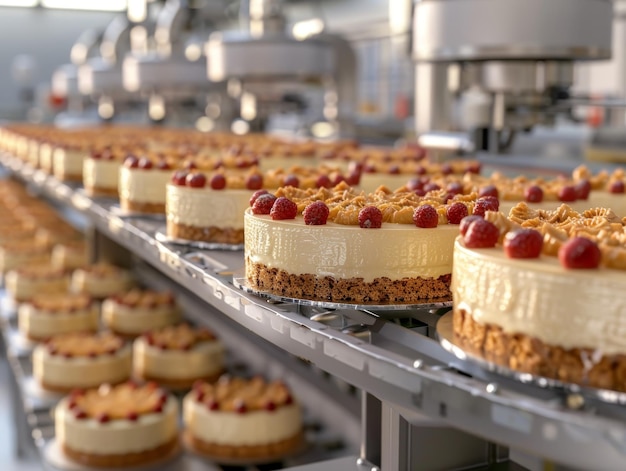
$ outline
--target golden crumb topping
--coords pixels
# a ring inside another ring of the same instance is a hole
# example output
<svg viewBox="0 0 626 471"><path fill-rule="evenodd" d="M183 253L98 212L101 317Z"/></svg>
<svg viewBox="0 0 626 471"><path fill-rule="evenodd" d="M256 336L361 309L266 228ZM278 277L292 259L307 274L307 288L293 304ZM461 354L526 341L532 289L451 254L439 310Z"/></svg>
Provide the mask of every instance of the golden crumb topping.
<svg viewBox="0 0 626 471"><path fill-rule="evenodd" d="M217 337L209 330L205 328L194 328L187 324L181 324L179 325L169 326L146 333L143 337L149 345L165 350L189 350L199 343L216 341Z"/></svg>
<svg viewBox="0 0 626 471"><path fill-rule="evenodd" d="M68 358L79 357L87 357L94 358L103 355L111 355L117 353L124 345L123 339L111 333L107 332L94 334L93 333L72 333L57 335L48 340L46 345L49 353L52 355L60 355Z"/></svg>

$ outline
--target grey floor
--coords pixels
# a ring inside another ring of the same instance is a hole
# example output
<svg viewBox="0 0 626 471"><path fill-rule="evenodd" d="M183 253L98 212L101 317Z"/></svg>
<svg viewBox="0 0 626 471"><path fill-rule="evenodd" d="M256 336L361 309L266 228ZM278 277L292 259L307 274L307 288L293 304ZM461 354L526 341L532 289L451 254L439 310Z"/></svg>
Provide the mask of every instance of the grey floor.
<svg viewBox="0 0 626 471"><path fill-rule="evenodd" d="M43 468L35 458L34 454L27 456L23 459L18 459L15 455L15 427L11 410L10 388L9 383L10 379L8 366L5 358L0 355L0 471L41 471Z"/></svg>

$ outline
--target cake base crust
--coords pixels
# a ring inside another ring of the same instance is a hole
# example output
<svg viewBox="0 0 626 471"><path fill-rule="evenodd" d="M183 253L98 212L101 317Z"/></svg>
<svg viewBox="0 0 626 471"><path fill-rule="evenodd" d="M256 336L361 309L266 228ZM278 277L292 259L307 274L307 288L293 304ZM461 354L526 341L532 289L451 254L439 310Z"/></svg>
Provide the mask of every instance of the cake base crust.
<svg viewBox="0 0 626 471"><path fill-rule="evenodd" d="M66 444L62 444L62 449L65 455L73 461L89 467L106 468L115 468L120 467L142 465L159 461L164 459L178 447L179 440L177 436L173 440L153 449L140 452L130 453L115 455L102 455L80 452L69 448Z"/></svg>
<svg viewBox="0 0 626 471"><path fill-rule="evenodd" d="M169 389L181 390L190 389L196 381L201 380L210 383L216 382L225 372L223 369L216 373L208 376L189 378L191 379L176 379L164 378L151 375L144 375L137 373L133 374L136 378L148 382L155 382L160 385Z"/></svg>
<svg viewBox="0 0 626 471"><path fill-rule="evenodd" d="M120 199L120 206L123 211L130 212L146 213L155 214L165 214L165 203L144 203L132 201L125 199Z"/></svg>
<svg viewBox="0 0 626 471"><path fill-rule="evenodd" d="M63 182L75 182L82 183L83 179L83 178L82 174L77 174L61 173L57 172L54 176L59 180Z"/></svg>
<svg viewBox="0 0 626 471"><path fill-rule="evenodd" d="M438 278L404 278L396 281L385 277L375 279L371 282L364 282L362 278L338 279L330 277L317 277L312 274L293 275L282 270L253 263L247 258L246 263L246 277L252 288L257 290L291 298L342 303L367 304L416 304L430 302L445 302L451 299L450 285L451 275L444 275Z"/></svg>
<svg viewBox="0 0 626 471"><path fill-rule="evenodd" d="M93 197L113 197L117 198L119 194L117 188L93 187L84 187L85 192L88 196Z"/></svg>
<svg viewBox="0 0 626 471"><path fill-rule="evenodd" d="M256 460L264 462L275 460L279 460L301 449L304 444L304 434L301 432L292 437L282 441L264 445L246 446L232 446L206 442L194 436L188 430L183 433L184 443L193 451L214 460L220 460L218 458L244 460L252 462Z"/></svg>
<svg viewBox="0 0 626 471"><path fill-rule="evenodd" d="M214 226L200 227L181 224L168 220L167 223L167 235L172 238L213 243L236 245L244 243L244 229L222 228Z"/></svg>
<svg viewBox="0 0 626 471"><path fill-rule="evenodd" d="M505 333L500 327L492 324L483 324L476 322L472 316L463 309L455 309L453 316L453 327L456 343L469 352L477 355L486 360L509 368L513 370L591 387L621 391L626 391L626 355L600 355L591 349L585 348L566 349L545 343L538 339L522 334Z"/></svg>

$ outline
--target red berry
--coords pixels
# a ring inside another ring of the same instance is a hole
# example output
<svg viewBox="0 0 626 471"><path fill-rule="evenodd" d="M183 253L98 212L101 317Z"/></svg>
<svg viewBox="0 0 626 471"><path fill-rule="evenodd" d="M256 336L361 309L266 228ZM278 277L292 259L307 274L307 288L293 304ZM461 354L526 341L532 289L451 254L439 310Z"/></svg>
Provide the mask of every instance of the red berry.
<svg viewBox="0 0 626 471"><path fill-rule="evenodd" d="M448 184L446 188L446 191L450 194L455 195L462 194L463 192L463 186L461 183L457 182L453 182L449 184Z"/></svg>
<svg viewBox="0 0 626 471"><path fill-rule="evenodd" d="M108 414L104 413L101 413L96 416L96 420L101 423L106 423L110 421L110 418Z"/></svg>
<svg viewBox="0 0 626 471"><path fill-rule="evenodd" d="M575 186L576 194L577 199L584 200L588 200L591 189L591 184L588 179L584 179L578 182L577 182Z"/></svg>
<svg viewBox="0 0 626 471"><path fill-rule="evenodd" d="M499 230L494 224L484 219L478 219L470 224L463 238L465 245L469 248L488 248L496 246L499 236Z"/></svg>
<svg viewBox="0 0 626 471"><path fill-rule="evenodd" d="M205 394L203 390L199 389L195 391L195 399L197 402L201 402L204 400Z"/></svg>
<svg viewBox="0 0 626 471"><path fill-rule="evenodd" d="M328 175L323 174L318 177L316 181L316 186L319 188L329 188L333 185Z"/></svg>
<svg viewBox="0 0 626 471"><path fill-rule="evenodd" d="M157 163L156 168L160 170L171 170L171 167L166 160L162 159Z"/></svg>
<svg viewBox="0 0 626 471"><path fill-rule="evenodd" d="M293 403L293 397L289 394L288 393L285 399L284 404L289 405Z"/></svg>
<svg viewBox="0 0 626 471"><path fill-rule="evenodd" d="M453 173L453 169L451 165L449 164L444 164L441 168L441 172L445 175L449 175Z"/></svg>
<svg viewBox="0 0 626 471"><path fill-rule="evenodd" d="M188 175L188 173L187 172L183 170L179 170L174 173L171 178L171 182L176 185L181 186L185 186L186 184L186 179Z"/></svg>
<svg viewBox="0 0 626 471"><path fill-rule="evenodd" d="M210 180L210 187L215 190L220 190L225 188L226 184L226 179L223 174L218 174L213 175Z"/></svg>
<svg viewBox="0 0 626 471"><path fill-rule="evenodd" d="M413 213L413 220L416 226L420 228L433 228L437 227L439 217L436 209L432 205L426 204L417 207Z"/></svg>
<svg viewBox="0 0 626 471"><path fill-rule="evenodd" d="M322 225L326 224L329 214L329 209L327 205L322 201L316 201L306 206L302 214L306 225Z"/></svg>
<svg viewBox="0 0 626 471"><path fill-rule="evenodd" d="M456 202L446 207L446 214L449 224L459 224L463 218L468 215L468 210L466 205L460 202Z"/></svg>
<svg viewBox="0 0 626 471"><path fill-rule="evenodd" d="M124 166L128 168L137 168L139 163L139 159L136 156L130 155L125 158L124 162Z"/></svg>
<svg viewBox="0 0 626 471"><path fill-rule="evenodd" d="M253 214L257 214L264 215L270 214L273 205L277 198L273 194L267 193L261 195L257 198L252 206L252 210Z"/></svg>
<svg viewBox="0 0 626 471"><path fill-rule="evenodd" d="M478 216L480 215L472 214L474 215L467 216L462 219L459 225L459 230L461 235L464 236L466 233L471 223L479 219L483 219L483 216Z"/></svg>
<svg viewBox="0 0 626 471"><path fill-rule="evenodd" d="M532 229L520 229L506 233L503 244L505 253L510 258L538 258L541 253L543 245L543 236L539 231Z"/></svg>
<svg viewBox="0 0 626 471"><path fill-rule="evenodd" d="M558 253L558 257L561 264L564 268L571 269L589 269L596 268L600 265L601 255L600 250L595 242L589 239L582 237L573 237L560 247Z"/></svg>
<svg viewBox="0 0 626 471"><path fill-rule="evenodd" d="M422 166L418 166L416 169L415 173L418 175L425 175L427 172L426 168Z"/></svg>
<svg viewBox="0 0 626 471"><path fill-rule="evenodd" d="M382 224L382 212L377 207L373 206L366 206L360 210L358 216L359 226L362 228L381 228Z"/></svg>
<svg viewBox="0 0 626 471"><path fill-rule="evenodd" d="M159 413L163 412L164 403L160 401L153 407L152 412L155 413Z"/></svg>
<svg viewBox="0 0 626 471"><path fill-rule="evenodd" d="M486 211L498 211L499 207L499 202L497 198L491 196L488 196L477 199L473 210L473 214L480 216L484 216Z"/></svg>
<svg viewBox="0 0 626 471"><path fill-rule="evenodd" d="M87 415L85 411L78 407L74 407L72 410L73 414L76 419L83 419L87 418Z"/></svg>
<svg viewBox="0 0 626 471"><path fill-rule="evenodd" d="M479 162L476 162L468 164L465 170L466 172L475 174L479 174L481 170L481 165Z"/></svg>
<svg viewBox="0 0 626 471"><path fill-rule="evenodd" d="M201 188L205 187L207 181L206 176L202 173L190 173L186 178L186 183L189 187L196 188Z"/></svg>
<svg viewBox="0 0 626 471"><path fill-rule="evenodd" d="M190 170L196 169L197 167L197 166L194 161L188 161L185 165L185 169Z"/></svg>
<svg viewBox="0 0 626 471"><path fill-rule="evenodd" d="M625 191L625 185L623 181L621 180L615 180L610 183L609 188L609 192L615 194L623 194Z"/></svg>
<svg viewBox="0 0 626 471"><path fill-rule="evenodd" d="M153 164L151 160L145 157L143 157L139 159L137 166L142 169L151 169L153 166Z"/></svg>
<svg viewBox="0 0 626 471"><path fill-rule="evenodd" d="M563 202L571 202L576 201L577 197L577 193L575 188L572 186L564 186L559 190L558 195L558 199Z"/></svg>
<svg viewBox="0 0 626 471"><path fill-rule="evenodd" d="M295 188L299 187L300 182L297 176L293 175L289 175L285 177L283 184L283 186L291 186Z"/></svg>
<svg viewBox="0 0 626 471"><path fill-rule="evenodd" d="M245 402L241 400L239 400L235 405L235 411L240 414L243 414L247 412L247 408Z"/></svg>
<svg viewBox="0 0 626 471"><path fill-rule="evenodd" d="M355 186L359 184L360 183L361 173L359 172L351 172L346 179L346 183L351 186Z"/></svg>
<svg viewBox="0 0 626 471"><path fill-rule="evenodd" d="M534 203L538 203L542 201L544 196L543 191L539 186L533 185L526 188L524 192L524 197L527 202Z"/></svg>
<svg viewBox="0 0 626 471"><path fill-rule="evenodd" d="M271 412L272 411L276 410L276 405L273 401L269 400L265 403L264 408L264 409Z"/></svg>
<svg viewBox="0 0 626 471"><path fill-rule="evenodd" d="M209 409L210 410L215 411L213 410L218 410L220 406L219 403L219 402L212 398L208 403L207 406Z"/></svg>
<svg viewBox="0 0 626 471"><path fill-rule="evenodd" d="M499 197L499 193L497 189L494 185L487 185L479 190L479 197L492 196L496 198L498 198Z"/></svg>
<svg viewBox="0 0 626 471"><path fill-rule="evenodd" d="M280 197L275 200L273 205L270 211L271 220L275 220L294 219L297 214L297 204L285 197Z"/></svg>
<svg viewBox="0 0 626 471"><path fill-rule="evenodd" d="M430 182L431 183L426 183L423 188L424 192L427 193L431 192L432 191L437 191L441 189L441 188L438 184Z"/></svg>
<svg viewBox="0 0 626 471"><path fill-rule="evenodd" d="M254 203L257 199L259 197L262 195L270 193L265 189L261 189L256 191L255 191L250 198L249 202L250 206L253 206Z"/></svg>
<svg viewBox="0 0 626 471"><path fill-rule="evenodd" d="M415 191L419 189L423 189L423 185L424 185L420 180L416 178L412 178L407 182L406 186L407 190L411 191Z"/></svg>
<svg viewBox="0 0 626 471"><path fill-rule="evenodd" d="M389 167L388 172L390 174L400 174L400 167L397 165L393 165Z"/></svg>
<svg viewBox="0 0 626 471"><path fill-rule="evenodd" d="M249 176L248 177L246 181L246 188L252 190L256 190L260 189L263 185L263 179L262 175L258 174L253 174Z"/></svg>
<svg viewBox="0 0 626 471"><path fill-rule="evenodd" d="M137 421L138 419L138 415L136 412L132 411L126 415L126 419L130 421Z"/></svg>
<svg viewBox="0 0 626 471"><path fill-rule="evenodd" d="M344 176L340 174L337 174L333 180L332 184L333 186L337 186L338 185L346 180Z"/></svg>

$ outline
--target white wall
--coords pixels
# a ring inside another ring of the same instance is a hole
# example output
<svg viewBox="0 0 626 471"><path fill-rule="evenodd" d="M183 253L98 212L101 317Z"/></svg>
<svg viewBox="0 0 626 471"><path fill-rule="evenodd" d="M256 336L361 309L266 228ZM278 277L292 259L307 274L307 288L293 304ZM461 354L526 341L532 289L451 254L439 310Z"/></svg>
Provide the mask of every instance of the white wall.
<svg viewBox="0 0 626 471"><path fill-rule="evenodd" d="M37 66L36 81L48 83L55 68L64 63L68 63L71 46L83 30L94 28L103 29L111 20L114 14L110 13L0 7L0 117L6 116L19 107L18 88L14 82L11 73L11 64L17 54L29 54L35 59Z"/></svg>

